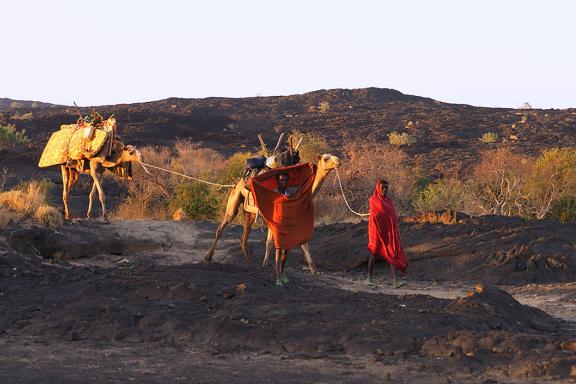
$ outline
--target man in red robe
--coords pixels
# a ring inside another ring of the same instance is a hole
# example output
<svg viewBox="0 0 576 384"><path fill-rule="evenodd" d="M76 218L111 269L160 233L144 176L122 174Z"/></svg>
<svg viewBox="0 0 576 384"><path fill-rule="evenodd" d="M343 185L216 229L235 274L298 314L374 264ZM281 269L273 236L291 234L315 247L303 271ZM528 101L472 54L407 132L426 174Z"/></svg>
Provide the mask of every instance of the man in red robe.
<svg viewBox="0 0 576 384"><path fill-rule="evenodd" d="M396 268L405 273L408 263L401 244L398 221L396 211L392 199L387 196L389 184L386 180L380 180L376 185L374 192L370 199L370 211L368 231L369 238L368 245L368 249L371 253L368 265L368 284L373 284L372 277L374 264L376 259L386 261L390 264L394 287L398 288L404 284L398 282L396 275Z"/></svg>

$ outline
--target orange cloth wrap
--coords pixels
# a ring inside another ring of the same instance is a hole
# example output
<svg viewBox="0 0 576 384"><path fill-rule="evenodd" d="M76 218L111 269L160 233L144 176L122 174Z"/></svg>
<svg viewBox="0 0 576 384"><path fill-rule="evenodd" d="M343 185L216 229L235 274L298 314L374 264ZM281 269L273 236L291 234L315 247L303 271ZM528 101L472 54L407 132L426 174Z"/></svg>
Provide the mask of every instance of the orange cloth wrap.
<svg viewBox="0 0 576 384"><path fill-rule="evenodd" d="M312 196L312 188L316 173L316 165L308 163L293 166L274 169L250 179L251 190L259 210L273 234L275 247L288 250L310 241L314 228L314 214ZM289 197L274 191L277 187L276 176L279 172L289 174L288 187L298 187L297 192Z"/></svg>

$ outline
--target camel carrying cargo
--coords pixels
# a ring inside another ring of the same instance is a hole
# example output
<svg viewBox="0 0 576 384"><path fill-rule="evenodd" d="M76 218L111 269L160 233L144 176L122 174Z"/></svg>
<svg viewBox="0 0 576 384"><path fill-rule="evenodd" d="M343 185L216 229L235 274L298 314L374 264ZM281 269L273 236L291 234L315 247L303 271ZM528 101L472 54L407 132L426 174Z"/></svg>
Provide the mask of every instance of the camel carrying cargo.
<svg viewBox="0 0 576 384"><path fill-rule="evenodd" d="M142 154L133 146L123 144L116 135L116 119L112 116L104 120L100 114L94 112L91 117L80 117L76 124L61 125L60 130L53 133L45 147L38 164L39 168L60 165L62 174L64 214L66 220L70 219L68 204L69 192L78 179L80 174L90 174L93 179L93 185L89 197L87 217L92 218L92 203L96 190L100 200L103 220L107 222L107 216L105 202L105 194L102 186L101 175L106 169L120 177L131 180L132 174L131 161L142 162Z"/></svg>
<svg viewBox="0 0 576 384"><path fill-rule="evenodd" d="M116 120L112 115L109 119L101 121L95 119L89 123L82 119L78 123L74 124L61 125L60 130L53 133L45 147L38 164L39 167L46 167L68 163L71 160L79 160L90 159L94 157L106 157L111 156L116 134Z"/></svg>

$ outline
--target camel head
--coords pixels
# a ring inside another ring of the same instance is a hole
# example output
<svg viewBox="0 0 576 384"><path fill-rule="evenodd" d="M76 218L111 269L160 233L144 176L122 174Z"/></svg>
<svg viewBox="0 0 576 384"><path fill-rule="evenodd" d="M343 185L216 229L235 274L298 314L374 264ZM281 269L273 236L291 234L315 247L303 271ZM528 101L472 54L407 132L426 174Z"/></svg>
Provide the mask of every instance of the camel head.
<svg viewBox="0 0 576 384"><path fill-rule="evenodd" d="M143 162L143 157L140 151L134 146L130 145L123 146L122 161L135 161L141 163Z"/></svg>
<svg viewBox="0 0 576 384"><path fill-rule="evenodd" d="M340 159L336 156L329 154L324 154L322 155L318 155L318 159L317 164L319 170L322 170L326 172L330 172L332 170L337 168L341 165L340 163Z"/></svg>

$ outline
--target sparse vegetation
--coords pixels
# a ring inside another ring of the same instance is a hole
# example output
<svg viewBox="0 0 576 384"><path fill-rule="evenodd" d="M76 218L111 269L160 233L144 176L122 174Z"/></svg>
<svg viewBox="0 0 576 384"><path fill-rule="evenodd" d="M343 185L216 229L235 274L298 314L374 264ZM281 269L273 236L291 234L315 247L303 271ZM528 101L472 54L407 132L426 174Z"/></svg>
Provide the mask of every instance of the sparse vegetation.
<svg viewBox="0 0 576 384"><path fill-rule="evenodd" d="M318 111L321 113L325 113L329 111L330 107L330 106L329 102L325 101L324 101L320 103L318 107Z"/></svg>
<svg viewBox="0 0 576 384"><path fill-rule="evenodd" d="M14 120L28 120L33 118L33 113L31 112L21 114L20 112L17 112L11 116L11 119Z"/></svg>
<svg viewBox="0 0 576 384"><path fill-rule="evenodd" d="M0 192L0 223L6 225L9 221L18 222L24 219L29 218L34 219L42 225L53 227L62 224L62 217L60 213L56 208L49 206L46 202L48 198L48 194L52 186L48 179L40 181L33 180L21 184L12 190Z"/></svg>
<svg viewBox="0 0 576 384"><path fill-rule="evenodd" d="M29 143L29 138L28 138L24 129L20 131L17 130L15 125L11 124L5 125L0 125L0 146L2 145L25 144Z"/></svg>
<svg viewBox="0 0 576 384"><path fill-rule="evenodd" d="M302 143L299 150L300 152L300 158L302 163L309 162L314 162L317 160L317 156L321 154L327 153L331 150L326 140L323 136L310 132L305 133L297 130L295 130L290 133L289 140L290 138L295 146L302 138Z"/></svg>
<svg viewBox="0 0 576 384"><path fill-rule="evenodd" d="M182 209L188 218L194 220L214 220L218 218L220 203L225 195L213 192L208 185L197 182L186 182L175 187L175 196L170 202L173 212L178 209Z"/></svg>
<svg viewBox="0 0 576 384"><path fill-rule="evenodd" d="M405 132L401 133L395 131L388 134L389 143L396 146L400 147L401 146L408 146L412 145L415 141L415 140L409 133Z"/></svg>
<svg viewBox="0 0 576 384"><path fill-rule="evenodd" d="M414 199L413 204L414 209L418 212L423 212L449 210L466 211L469 205L467 202L467 193L465 184L458 179L450 178L436 180L423 188L421 192L417 193Z"/></svg>
<svg viewBox="0 0 576 384"><path fill-rule="evenodd" d="M499 136L497 133L491 132L486 132L488 133L484 133L480 139L481 142L488 144L497 142L499 138Z"/></svg>
<svg viewBox="0 0 576 384"><path fill-rule="evenodd" d="M576 223L576 198L573 196L564 196L553 203L550 210L550 216L555 218L564 223Z"/></svg>
<svg viewBox="0 0 576 384"><path fill-rule="evenodd" d="M59 210L54 207L47 205L40 205L34 213L34 217L38 223L42 225L47 227L54 228L62 225L64 221L62 215Z"/></svg>

